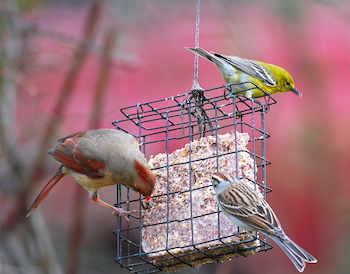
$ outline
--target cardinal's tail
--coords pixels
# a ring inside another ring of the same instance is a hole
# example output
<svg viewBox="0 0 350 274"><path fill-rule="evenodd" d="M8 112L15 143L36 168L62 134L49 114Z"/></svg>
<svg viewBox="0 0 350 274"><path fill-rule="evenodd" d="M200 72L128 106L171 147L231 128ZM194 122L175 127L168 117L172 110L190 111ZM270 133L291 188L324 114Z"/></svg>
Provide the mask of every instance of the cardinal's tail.
<svg viewBox="0 0 350 274"><path fill-rule="evenodd" d="M37 197L31 206L29 211L27 215L25 216L27 217L34 211L45 198L56 184L60 179L66 175L65 171L64 173L63 170L63 166L61 166L55 176L46 184Z"/></svg>

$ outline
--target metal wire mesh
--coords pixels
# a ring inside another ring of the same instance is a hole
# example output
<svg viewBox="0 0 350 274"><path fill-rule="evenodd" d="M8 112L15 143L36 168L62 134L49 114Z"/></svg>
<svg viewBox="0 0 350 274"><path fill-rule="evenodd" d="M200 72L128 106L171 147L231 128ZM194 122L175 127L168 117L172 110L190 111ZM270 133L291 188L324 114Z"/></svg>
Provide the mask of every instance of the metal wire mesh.
<svg viewBox="0 0 350 274"><path fill-rule="evenodd" d="M126 119L113 122L117 129L125 131L135 136L139 140L141 151L148 157L161 153L165 153L166 164L155 167L154 171L162 171L166 176L166 192L151 199L164 198L168 204L172 202L173 196L179 193L188 195L189 199L188 209L190 213L180 220L170 216L168 205L166 216L157 223L145 223L143 213L147 205L139 194L119 184L117 191L117 206L141 211L130 216L130 222L126 222L123 218L118 217L117 228L114 232L117 237L117 256L115 260L121 266L128 269L130 273L154 273L164 271L173 271L187 267L194 267L204 263L217 262L238 256L248 256L260 251L265 251L272 248L264 239L260 239L258 235L250 235L239 230L232 230L231 235L221 235L219 210L213 212L193 213L194 207L192 197L196 195L195 191L212 187L209 185L195 186L194 166L209 159L216 162L216 171L220 171L219 160L228 155L235 158L235 177L247 179L255 184L265 196L270 190L266 185L266 166L270 164L266 157L266 139L270 136L265 130L265 116L270 106L277 102L269 95L256 99L251 99L241 95L228 96L230 89L229 85L208 90L200 90L155 101L139 104L121 109ZM211 136L217 146L219 142L219 136L228 132L232 135L232 139L236 139L240 133L248 133L249 138L246 149L239 148L236 141L234 148L222 153L216 146L212 155L194 158L190 148L193 142L205 136ZM219 229L216 238L201 242L196 241L196 227L193 222L200 222L208 215L215 215ZM188 171L189 189L174 191L169 188L171 181L170 170L176 166L182 166ZM249 178L239 171L239 156L246 153L254 163L252 167L254 176ZM168 159L171 152L183 147L189 144L189 158L185 161L172 162ZM190 228L185 235L177 235L176 242L168 243L169 234L174 233L168 229L172 226L182 226L186 221ZM164 247L156 250L145 249L145 239L158 241L161 236L165 242ZM165 230L165 235L148 235L155 226L163 226ZM236 241L228 243L225 239L236 237ZM189 242L182 241L182 237L192 237ZM209 249L203 246L208 243L212 245Z"/></svg>

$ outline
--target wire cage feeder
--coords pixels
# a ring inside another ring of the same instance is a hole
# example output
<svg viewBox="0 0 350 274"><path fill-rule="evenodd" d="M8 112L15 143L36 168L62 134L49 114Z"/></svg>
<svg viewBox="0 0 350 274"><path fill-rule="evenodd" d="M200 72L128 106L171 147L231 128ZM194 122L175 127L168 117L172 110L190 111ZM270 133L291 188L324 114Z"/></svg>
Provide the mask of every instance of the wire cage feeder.
<svg viewBox="0 0 350 274"><path fill-rule="evenodd" d="M266 139L270 136L265 130L265 116L271 105L277 103L270 95L260 98L254 99L239 95L229 96L230 85L208 90L200 90L155 101L139 104L121 109L125 119L113 122L116 128L134 135L139 141L141 150L149 161L149 165L156 176L156 183L151 201L147 201L139 194L122 185L117 185L117 206L139 211L129 216L130 222L118 216L117 228L114 232L117 237L117 256L115 260L120 266L128 269L130 273L145 273L170 272L189 267L196 267L205 263L222 262L238 256L248 256L260 251L265 251L272 248L264 238L256 234L249 234L232 223L218 208L214 190L211 184L211 174L215 172L228 173L244 181L265 196L270 190L266 185L266 168L270 163L266 158Z"/></svg>

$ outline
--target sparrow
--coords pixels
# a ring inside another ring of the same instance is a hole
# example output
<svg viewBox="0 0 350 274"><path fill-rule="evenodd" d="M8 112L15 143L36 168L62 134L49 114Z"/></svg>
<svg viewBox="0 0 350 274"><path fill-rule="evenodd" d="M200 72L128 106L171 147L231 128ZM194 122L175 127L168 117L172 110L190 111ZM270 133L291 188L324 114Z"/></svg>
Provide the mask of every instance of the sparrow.
<svg viewBox="0 0 350 274"><path fill-rule="evenodd" d="M132 212L123 209L114 207L100 199L97 190L101 187L120 184L130 187L139 192L149 201L155 184L155 176L151 171L144 156L139 149L139 144L133 136L125 132L113 129L96 129L77 132L58 140L58 146L48 152L53 158L62 164L55 175L43 188L31 206L27 216L28 217L32 212L45 198L60 179L69 174L73 177L73 179L88 191L90 197L93 201L113 210L112 214L122 216L128 220L126 216Z"/></svg>
<svg viewBox="0 0 350 274"><path fill-rule="evenodd" d="M220 208L231 221L247 231L257 231L269 237L275 241L291 260L299 272L303 272L307 262L308 263L316 263L317 259L294 242L287 236L282 228L280 223L271 207L269 205L252 187L229 175L218 172L212 175L212 184L215 190L218 202Z"/></svg>
<svg viewBox="0 0 350 274"><path fill-rule="evenodd" d="M292 77L286 70L278 66L248 59L236 56L230 56L217 53L211 53L201 48L191 48L187 47L186 49L199 55L205 59L217 65L223 77L228 84L231 84L231 96L235 93L242 94L249 98L259 97L277 93L291 91L301 97L302 95L295 87L294 79Z"/></svg>

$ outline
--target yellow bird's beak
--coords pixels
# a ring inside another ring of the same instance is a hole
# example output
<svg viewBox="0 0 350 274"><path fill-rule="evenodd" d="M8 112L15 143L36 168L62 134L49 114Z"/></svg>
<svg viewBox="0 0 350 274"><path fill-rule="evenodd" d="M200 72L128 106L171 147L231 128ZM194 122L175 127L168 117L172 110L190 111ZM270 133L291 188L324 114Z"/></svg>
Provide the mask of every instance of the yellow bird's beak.
<svg viewBox="0 0 350 274"><path fill-rule="evenodd" d="M301 96L304 95L295 88L291 90L293 92L299 96L299 97L303 97Z"/></svg>

